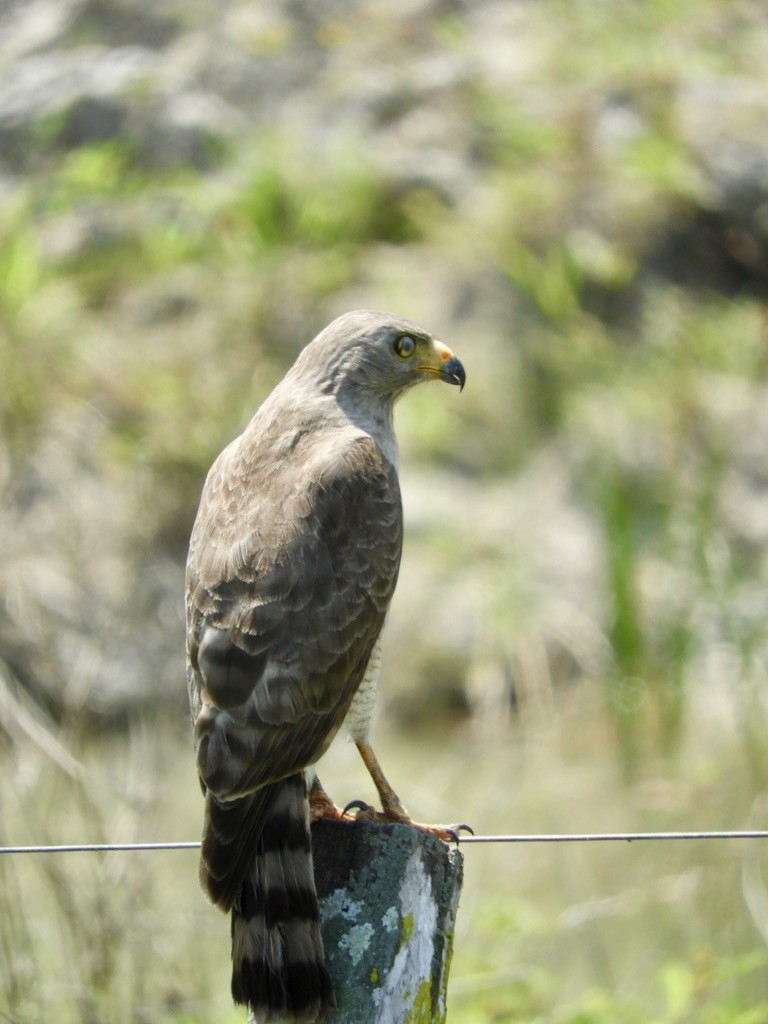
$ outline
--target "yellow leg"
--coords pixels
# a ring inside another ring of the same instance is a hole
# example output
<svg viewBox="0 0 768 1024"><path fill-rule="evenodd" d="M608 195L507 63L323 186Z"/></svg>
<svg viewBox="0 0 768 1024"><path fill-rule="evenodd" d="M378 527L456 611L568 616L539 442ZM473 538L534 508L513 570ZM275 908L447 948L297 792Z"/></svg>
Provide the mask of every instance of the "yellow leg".
<svg viewBox="0 0 768 1024"><path fill-rule="evenodd" d="M380 798L384 814L393 820L406 820L410 823L410 818L401 801L384 775L380 765L372 748L367 741L361 740L355 742L365 765L375 785Z"/></svg>
<svg viewBox="0 0 768 1024"><path fill-rule="evenodd" d="M378 792L382 806L382 813L370 808L361 809L358 813L358 817L371 820L405 824L433 834L445 841L458 841L460 830L473 831L466 825L428 825L415 822L410 816L385 776L370 744L364 740L356 740L356 745Z"/></svg>

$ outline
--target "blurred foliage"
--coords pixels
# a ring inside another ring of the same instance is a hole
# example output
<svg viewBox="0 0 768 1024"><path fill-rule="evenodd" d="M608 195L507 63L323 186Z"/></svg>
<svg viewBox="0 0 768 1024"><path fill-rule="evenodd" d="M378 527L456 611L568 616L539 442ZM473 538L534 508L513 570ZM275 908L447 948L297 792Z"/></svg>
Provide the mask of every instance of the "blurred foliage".
<svg viewBox="0 0 768 1024"><path fill-rule="evenodd" d="M572 490L599 528L605 565L605 633L613 655L605 683L627 771L635 771L647 746L672 755L684 724L689 673L697 655L696 617L707 603L722 636L746 667L762 659L766 632L757 617L733 622L729 609L755 553L723 519L723 486L742 445L731 411L725 416L711 397L741 381L757 395L765 380L767 355L763 284L745 275L742 289L725 297L716 286L683 290L654 267L654 244L666 221L692 224L706 197L699 167L674 115L676 86L699 70L722 74L749 66L744 12L711 0L691 18L692 4L622 4L610 15L605 5L549 2L528 23L539 48L527 85L510 97L479 76L468 76L457 97L472 119L480 182L473 202L416 178L400 177L361 145L332 142L315 161L295 131L275 125L210 168L153 166L127 136L58 149L62 128L51 115L39 125L40 160L0 213L0 414L5 460L20 468L81 404L97 408L104 428L92 460L103 474L126 481L139 467L142 479L144 541L182 553L201 480L213 456L239 428L338 295L385 290L376 265L387 254L397 268L399 293L414 297L420 285L407 279L414 265L445 267L471 296L489 278L500 307L476 338L472 383L455 411L418 394L401 410L407 457L422 464L437 463L483 483L522 469L554 443L577 471ZM492 611L494 641L503 645L519 631L520 602L500 596ZM469 33L460 17L440 16L431 27L438 47L460 55ZM601 150L594 124L614 107L630 117L628 132ZM654 591L645 578L656 561L675 568L680 593ZM710 551L725 549L726 568L713 577ZM468 551L449 530L447 548L460 560ZM425 667L425 678L440 678L440 661ZM509 575L513 551L496 552ZM513 329L501 326L505 309L512 310Z"/></svg>
<svg viewBox="0 0 768 1024"><path fill-rule="evenodd" d="M0 534L0 696L27 689L40 705L0 705L3 839L22 841L146 838L147 827L184 837L200 818L187 741L156 742L164 723L142 719L141 700L181 699L181 674L138 665L145 688L119 724L134 723L113 747L92 730L115 724L88 688L105 664L129 691L128 655L98 661L116 633L134 657L161 624L182 656L180 580L168 572L153 591L153 566L181 565L202 478L216 453L240 429L313 332L349 303L438 311L435 325L468 366L469 386L455 406L416 392L397 410L404 466L426 490L429 513L414 517L390 646L387 713L411 725L466 729L472 760L433 754L450 792L434 814L444 820L462 799L490 830L541 829L542 816L578 831L608 803L615 826L629 801L648 826L729 825L745 820L768 772L765 417L768 338L765 275L739 249L740 231L681 124L680 91L700 76L747 79L763 72L757 5L720 0L625 2L549 0L525 7L523 42L505 64L505 87L470 62L447 98L449 136L462 168L452 176L406 162L408 138L326 140L323 124L302 139L293 124L272 124L238 146L211 142L209 160L158 166L127 136L66 146L63 115L42 117L26 158L28 170L0 200L0 474L7 522ZM744 901L759 928L765 890L723 857L640 861L583 877L571 861L516 861L506 853L485 872L501 889L467 899L468 932L458 941L451 1015L474 1022L757 1024L768 1017L764 947L744 922ZM191 971L210 918L173 869L109 858L96 864L0 863L1 1014L32 1024L55 1012L61 1021L228 1019L225 926L203 960L220 964L211 974ZM588 535L592 573L548 563L546 583L533 577L566 526L536 527L565 505ZM473 31L472 15L440 7L420 36L441 56L461 59ZM407 76L370 116L377 131L442 100L432 78L421 95ZM76 769L48 766L53 741L82 759L99 787L85 786ZM351 27L333 20L312 29L315 43L343 49ZM259 45L280 51L292 37L281 25L263 27ZM672 810L645 812L642 785L658 786ZM96 4L106 24L120 4ZM564 823L548 799L574 809ZM588 764L600 767L574 797ZM422 762L403 777L421 779Z"/></svg>

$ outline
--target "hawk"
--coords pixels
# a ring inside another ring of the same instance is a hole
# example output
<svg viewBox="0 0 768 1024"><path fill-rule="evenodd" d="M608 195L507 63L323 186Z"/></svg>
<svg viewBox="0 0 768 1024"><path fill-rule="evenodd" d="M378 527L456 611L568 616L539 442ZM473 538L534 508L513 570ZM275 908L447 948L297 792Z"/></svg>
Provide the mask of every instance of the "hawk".
<svg viewBox="0 0 768 1024"><path fill-rule="evenodd" d="M394 400L419 382L435 379L463 387L466 373L452 351L414 323L389 314L358 310L339 317L308 344L241 434L219 455L208 473L191 537L186 573L187 669L197 768L206 803L199 879L212 904L231 915L234 1001L250 1006L255 1021L322 1021L336 1006L324 960L311 853L310 818L345 815L322 790L313 768L345 720L383 801L381 818L412 823L378 764L367 738L380 659L380 636L398 575L402 541L402 519L393 418ZM431 826L444 839L455 834L448 826Z"/></svg>

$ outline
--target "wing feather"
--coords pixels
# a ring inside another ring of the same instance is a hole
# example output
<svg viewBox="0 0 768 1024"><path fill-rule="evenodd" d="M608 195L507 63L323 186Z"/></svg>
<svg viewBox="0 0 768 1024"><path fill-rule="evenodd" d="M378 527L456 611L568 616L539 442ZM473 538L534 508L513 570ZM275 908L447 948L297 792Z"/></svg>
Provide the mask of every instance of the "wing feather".
<svg viewBox="0 0 768 1024"><path fill-rule="evenodd" d="M372 648L380 632L397 578L402 542L401 506L396 471L369 436L359 432L347 437L315 431L302 434L285 460L255 448L247 433L224 452L209 474L192 536L187 571L188 674L199 774L210 801L206 833L213 852L219 818L230 847L225 858L216 853L214 901L235 899L266 804L266 791L257 801L251 794L317 761L333 738L363 677Z"/></svg>

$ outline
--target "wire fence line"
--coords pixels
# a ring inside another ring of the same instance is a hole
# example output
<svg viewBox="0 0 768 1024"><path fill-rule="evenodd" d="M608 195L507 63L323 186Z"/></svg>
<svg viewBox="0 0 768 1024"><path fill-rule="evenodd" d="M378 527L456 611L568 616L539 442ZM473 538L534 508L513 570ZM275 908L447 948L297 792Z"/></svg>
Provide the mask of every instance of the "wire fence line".
<svg viewBox="0 0 768 1024"><path fill-rule="evenodd" d="M610 833L572 833L489 835L461 836L458 841L459 845L478 843L553 843L666 841L720 840L768 839L768 830L721 830L715 831L620 832ZM200 841L164 842L155 842L5 846L0 846L0 854L23 854L156 851L200 849Z"/></svg>
<svg viewBox="0 0 768 1024"><path fill-rule="evenodd" d="M533 843L604 842L665 841L700 840L768 839L768 831L758 830L721 830L719 831L689 831L643 832L541 834L533 834L478 836L460 836L460 844L500 842L507 843Z"/></svg>
<svg viewBox="0 0 768 1024"><path fill-rule="evenodd" d="M14 846L0 847L0 854L31 854L54 853L109 852L124 852L199 849L201 845L200 841L181 842L172 842L106 843L98 844L70 844Z"/></svg>

